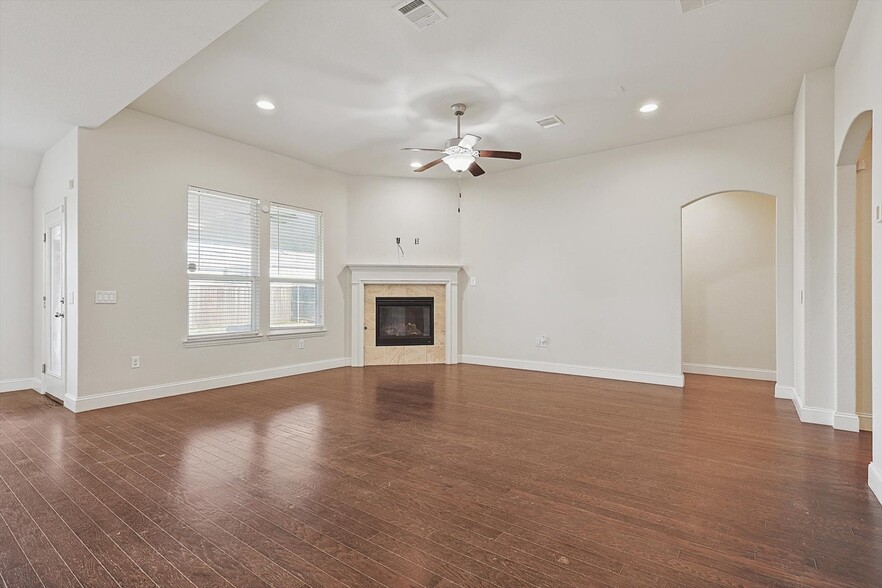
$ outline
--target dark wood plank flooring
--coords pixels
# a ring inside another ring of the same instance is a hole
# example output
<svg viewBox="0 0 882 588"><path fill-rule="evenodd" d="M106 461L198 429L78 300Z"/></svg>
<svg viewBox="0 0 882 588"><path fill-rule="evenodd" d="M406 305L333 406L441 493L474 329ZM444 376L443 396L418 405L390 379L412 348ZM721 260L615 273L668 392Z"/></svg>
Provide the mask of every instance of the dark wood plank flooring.
<svg viewBox="0 0 882 588"><path fill-rule="evenodd" d="M320 587L379 587L796 586L882 586L882 509L866 486L871 436L800 423L790 402L774 399L771 383L691 376L683 389L463 365L339 369L74 415L32 391L0 394L0 575L5 586Z"/></svg>

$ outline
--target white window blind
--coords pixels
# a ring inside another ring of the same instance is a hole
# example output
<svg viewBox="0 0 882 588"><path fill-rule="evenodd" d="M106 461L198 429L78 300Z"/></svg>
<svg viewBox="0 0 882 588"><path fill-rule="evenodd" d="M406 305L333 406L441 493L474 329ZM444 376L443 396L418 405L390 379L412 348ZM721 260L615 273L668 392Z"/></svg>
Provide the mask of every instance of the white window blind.
<svg viewBox="0 0 882 588"><path fill-rule="evenodd" d="M256 199L191 187L188 191L188 241L187 245L189 290L188 303L188 339L237 337L258 334L258 276L259 270L258 203Z"/></svg>
<svg viewBox="0 0 882 588"><path fill-rule="evenodd" d="M323 328L323 218L320 212L305 210L273 203L270 208L270 331L291 331Z"/></svg>

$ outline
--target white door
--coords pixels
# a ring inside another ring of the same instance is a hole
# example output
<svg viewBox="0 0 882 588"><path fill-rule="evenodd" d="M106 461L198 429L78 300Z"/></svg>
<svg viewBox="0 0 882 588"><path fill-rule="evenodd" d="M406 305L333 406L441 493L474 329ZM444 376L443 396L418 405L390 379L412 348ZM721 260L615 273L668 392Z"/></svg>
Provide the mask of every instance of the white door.
<svg viewBox="0 0 882 588"><path fill-rule="evenodd" d="M65 251L63 206L46 213L44 220L43 334L43 391L63 403L65 391L65 344L66 340L65 317Z"/></svg>

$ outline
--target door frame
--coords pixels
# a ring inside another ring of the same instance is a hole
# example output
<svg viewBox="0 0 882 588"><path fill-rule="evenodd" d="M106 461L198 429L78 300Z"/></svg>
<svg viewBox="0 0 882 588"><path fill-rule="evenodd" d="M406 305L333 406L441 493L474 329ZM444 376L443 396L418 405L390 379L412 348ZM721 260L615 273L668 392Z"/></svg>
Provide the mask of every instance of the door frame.
<svg viewBox="0 0 882 588"><path fill-rule="evenodd" d="M41 302L41 359L42 367L40 392L64 405L67 383L67 319L66 302L63 307L64 316L61 322L61 349L60 354L61 368L59 378L60 384L54 384L50 379L56 379L48 370L50 350L50 314L52 310L52 303L49 290L51 265L49 258L49 228L58 223L50 221L50 215L57 215L60 220L62 250L61 255L63 266L60 289L62 300L66 301L67 283L67 233L65 209L65 205L62 204L44 211L42 219L43 231ZM55 391L60 388L61 394Z"/></svg>

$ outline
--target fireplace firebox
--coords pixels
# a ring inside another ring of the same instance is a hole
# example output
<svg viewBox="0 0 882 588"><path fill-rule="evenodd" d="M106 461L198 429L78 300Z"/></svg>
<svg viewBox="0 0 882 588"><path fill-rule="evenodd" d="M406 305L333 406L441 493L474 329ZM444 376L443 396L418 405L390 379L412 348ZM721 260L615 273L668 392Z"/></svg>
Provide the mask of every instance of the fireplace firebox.
<svg viewBox="0 0 882 588"><path fill-rule="evenodd" d="M376 302L376 346L396 346L433 345L434 339L434 297L377 297Z"/></svg>

